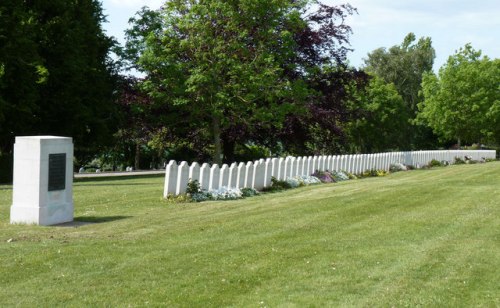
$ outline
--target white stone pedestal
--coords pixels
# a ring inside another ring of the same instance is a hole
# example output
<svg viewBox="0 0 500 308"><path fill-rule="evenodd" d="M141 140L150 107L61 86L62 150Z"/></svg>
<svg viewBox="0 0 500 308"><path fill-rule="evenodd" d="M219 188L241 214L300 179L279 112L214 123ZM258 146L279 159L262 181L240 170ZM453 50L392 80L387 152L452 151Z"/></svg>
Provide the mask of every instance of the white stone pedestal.
<svg viewBox="0 0 500 308"><path fill-rule="evenodd" d="M28 137L16 137L14 149L13 196L13 203L11 208L10 223L45 225L50 225L73 221L73 199L72 194L73 172L73 147L72 138L51 136L30 136Z"/></svg>

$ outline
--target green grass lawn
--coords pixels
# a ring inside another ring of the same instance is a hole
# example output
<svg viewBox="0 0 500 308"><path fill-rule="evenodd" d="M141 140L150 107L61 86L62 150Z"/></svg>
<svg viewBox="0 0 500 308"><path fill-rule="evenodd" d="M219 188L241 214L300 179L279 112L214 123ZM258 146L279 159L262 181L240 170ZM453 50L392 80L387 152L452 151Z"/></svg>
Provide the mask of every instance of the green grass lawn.
<svg viewBox="0 0 500 308"><path fill-rule="evenodd" d="M162 201L163 177L150 177L77 181L74 185L75 220L95 222L77 227L49 227L9 225L12 186L0 186L0 306L201 306L271 307L336 306L372 307L433 306L500 307L500 161L486 164L453 166L419 171L402 172L383 177L312 186L235 201L175 204Z"/></svg>

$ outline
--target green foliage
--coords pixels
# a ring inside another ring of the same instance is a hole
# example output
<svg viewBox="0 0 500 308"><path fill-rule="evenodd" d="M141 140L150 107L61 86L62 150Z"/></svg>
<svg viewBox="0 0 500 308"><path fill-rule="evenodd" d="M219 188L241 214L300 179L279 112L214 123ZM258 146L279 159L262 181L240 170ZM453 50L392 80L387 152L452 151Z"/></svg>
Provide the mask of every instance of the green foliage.
<svg viewBox="0 0 500 308"><path fill-rule="evenodd" d="M373 76L370 81L369 85L364 89L354 89L355 92L354 97L356 102L352 107L359 115L347 124L347 131L350 137L353 150L364 153L380 152L390 149L394 150L399 149L405 149L407 146L407 136L403 128L408 125L408 120L409 116L408 111L403 100L392 83L387 83L379 77Z"/></svg>
<svg viewBox="0 0 500 308"><path fill-rule="evenodd" d="M291 184L284 180L278 180L277 178L273 177L271 179L271 185L262 189L265 192L273 192L285 190L293 188Z"/></svg>
<svg viewBox="0 0 500 308"><path fill-rule="evenodd" d="M416 41L416 37L413 33L409 33L404 39L401 45L395 45L388 49L382 48L377 49L370 53L365 61L365 70L370 73L382 78L386 83L393 84L405 103L406 111L401 116L406 118L406 124L402 126L398 130L400 134L406 135L406 148L426 147L433 146L435 141L429 129L413 121L417 114L418 110L417 106L421 99L419 92L421 91L422 75L427 72L431 72L435 56L435 51L432 45L431 37L423 37Z"/></svg>
<svg viewBox="0 0 500 308"><path fill-rule="evenodd" d="M433 159L428 163L429 168L430 167L440 167L444 165L440 162L440 161Z"/></svg>
<svg viewBox="0 0 500 308"><path fill-rule="evenodd" d="M198 180L189 180L188 184L187 185L186 193L189 194L193 194L201 192L200 184L199 184Z"/></svg>
<svg viewBox="0 0 500 308"><path fill-rule="evenodd" d="M370 169L372 170L367 170L362 173L362 177L378 177L385 176L389 174L390 173L384 170L374 169Z"/></svg>
<svg viewBox="0 0 500 308"><path fill-rule="evenodd" d="M463 161L463 159L459 157L455 157L454 162L454 164L459 165L464 164L466 163L464 159Z"/></svg>
<svg viewBox="0 0 500 308"><path fill-rule="evenodd" d="M242 197L251 197L255 196L259 194L255 189L251 188L243 188L239 189L241 190Z"/></svg>
<svg viewBox="0 0 500 308"><path fill-rule="evenodd" d="M236 117L247 123L282 123L286 115L296 109L294 105L280 99L298 97L296 91L301 91L300 83L284 78L283 65L294 49L295 43L291 30L305 27L299 12L305 5L302 1L293 4L288 1L258 2L253 3L217 1L206 2L168 1L161 12L161 31L149 32L139 60L139 68L151 76L144 85L148 92L164 104L179 107L188 112L191 121L211 132L214 148L214 162L220 162L222 130L232 124L231 119ZM141 20L150 15L143 11ZM142 25L136 22L135 27ZM153 15L152 21L157 21Z"/></svg>
<svg viewBox="0 0 500 308"><path fill-rule="evenodd" d="M96 150L110 143L115 122L114 95L115 70L113 61L109 57L110 48L116 43L106 36L101 26L105 19L99 2L95 0L71 1L58 0L48 1L24 1L6 0L0 2L0 65L3 71L0 81L0 152L10 153L15 135L60 135L73 137L75 145L75 155L80 156L94 154Z"/></svg>
<svg viewBox="0 0 500 308"><path fill-rule="evenodd" d="M446 140L457 140L461 142L485 142L489 140L500 141L500 93L497 88L500 83L500 59L491 60L485 56L481 58L481 51L475 51L469 43L454 55L450 56L446 64L441 67L437 76L432 73L425 74L422 84L425 101L419 104L420 113L418 119L428 125L442 138Z"/></svg>

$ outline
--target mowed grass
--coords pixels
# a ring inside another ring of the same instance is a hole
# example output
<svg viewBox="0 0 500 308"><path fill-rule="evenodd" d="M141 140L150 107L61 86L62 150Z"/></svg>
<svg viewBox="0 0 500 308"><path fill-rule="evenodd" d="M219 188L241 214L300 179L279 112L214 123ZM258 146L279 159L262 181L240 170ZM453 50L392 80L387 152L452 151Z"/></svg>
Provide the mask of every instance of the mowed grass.
<svg viewBox="0 0 500 308"><path fill-rule="evenodd" d="M75 219L94 223L76 227L50 227L9 225L12 186L0 186L0 306L112 306L257 307L350 306L361 307L384 306L500 307L500 162L478 165L466 165L398 173L384 177L313 186L236 201L174 204L162 201L163 177L151 177L81 181L74 184Z"/></svg>

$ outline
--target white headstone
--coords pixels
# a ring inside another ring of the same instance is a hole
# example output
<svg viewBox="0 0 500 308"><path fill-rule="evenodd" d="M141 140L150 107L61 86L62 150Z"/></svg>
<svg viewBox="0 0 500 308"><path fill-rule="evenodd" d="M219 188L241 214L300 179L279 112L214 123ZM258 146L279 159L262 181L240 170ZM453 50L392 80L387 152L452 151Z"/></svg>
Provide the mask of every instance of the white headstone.
<svg viewBox="0 0 500 308"><path fill-rule="evenodd" d="M72 191L73 177L73 145L72 138L52 136L30 136L28 137L16 137L14 147L13 199L10 214L10 222L15 224L19 223L24 224L51 225L73 221L74 212Z"/></svg>
<svg viewBox="0 0 500 308"><path fill-rule="evenodd" d="M271 182L271 174L272 164L271 159L267 158L264 164L264 186L262 187L266 187L270 186Z"/></svg>
<svg viewBox="0 0 500 308"><path fill-rule="evenodd" d="M200 167L198 163L197 162L193 162L189 169L189 174L188 176L190 181L197 181L199 185L200 179Z"/></svg>
<svg viewBox="0 0 500 308"><path fill-rule="evenodd" d="M167 165L165 169L165 176L164 193L164 197L166 197L170 194L175 194L177 182L177 174L178 168L177 164L175 160L171 160Z"/></svg>
<svg viewBox="0 0 500 308"><path fill-rule="evenodd" d="M277 178L278 176L278 166L279 162L278 158L273 158L271 159L270 172L270 178L273 177Z"/></svg>
<svg viewBox="0 0 500 308"><path fill-rule="evenodd" d="M245 164L242 162L240 162L237 168L237 177L236 184L235 188L242 188L244 187L245 179Z"/></svg>
<svg viewBox="0 0 500 308"><path fill-rule="evenodd" d="M312 156L308 156L306 162L305 171L304 175L310 175L315 171L311 170L313 169L313 158Z"/></svg>
<svg viewBox="0 0 500 308"><path fill-rule="evenodd" d="M278 160L277 169L277 173L276 178L279 180L283 180L284 178L284 164L285 166L284 158L280 157Z"/></svg>
<svg viewBox="0 0 500 308"><path fill-rule="evenodd" d="M253 162L250 161L246 163L245 170L245 178L244 182L243 187L248 188L250 188L252 184L253 178L254 166Z"/></svg>
<svg viewBox="0 0 500 308"><path fill-rule="evenodd" d="M178 167L178 174L177 179L176 190L175 194L177 195L184 194L186 191L188 181L189 177L189 166L187 162L183 161Z"/></svg>
<svg viewBox="0 0 500 308"><path fill-rule="evenodd" d="M209 181L208 190L212 190L219 189L220 177L220 169L218 165L216 164L214 164L210 169L210 174Z"/></svg>
<svg viewBox="0 0 500 308"><path fill-rule="evenodd" d="M233 188L237 187L237 164L233 162L229 168L228 183L228 188Z"/></svg>
<svg viewBox="0 0 500 308"><path fill-rule="evenodd" d="M220 170L220 174L219 187L229 187L229 167L227 164L223 164Z"/></svg>
<svg viewBox="0 0 500 308"><path fill-rule="evenodd" d="M210 178L210 167L208 163L203 163L200 169L200 188L204 190L208 190Z"/></svg>

